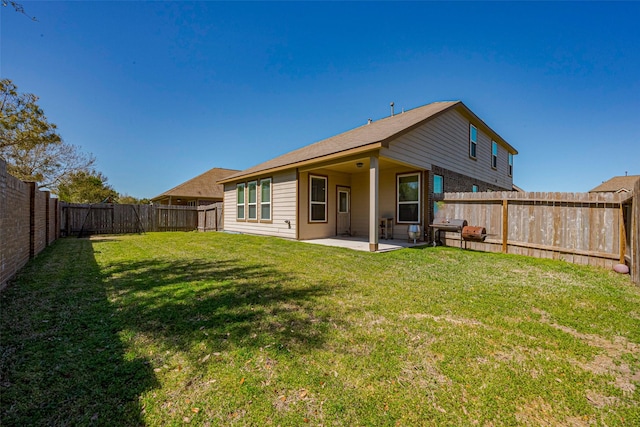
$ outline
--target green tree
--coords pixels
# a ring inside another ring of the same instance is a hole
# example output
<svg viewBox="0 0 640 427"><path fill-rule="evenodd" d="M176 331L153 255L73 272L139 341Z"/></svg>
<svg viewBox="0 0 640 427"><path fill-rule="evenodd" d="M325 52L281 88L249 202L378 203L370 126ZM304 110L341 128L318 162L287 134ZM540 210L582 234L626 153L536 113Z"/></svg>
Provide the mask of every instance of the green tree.
<svg viewBox="0 0 640 427"><path fill-rule="evenodd" d="M120 194L118 198L118 203L121 204L150 204L150 200L147 198L138 199L138 198L131 196L127 194Z"/></svg>
<svg viewBox="0 0 640 427"><path fill-rule="evenodd" d="M32 94L23 94L19 93L15 84L10 79L1 79L0 86L0 153L4 153L8 147L15 147L25 150L31 149L38 145L58 144L62 142L61 138L57 132L57 126L48 121L43 111L37 104L38 97Z"/></svg>
<svg viewBox="0 0 640 427"><path fill-rule="evenodd" d="M58 193L58 186L66 180L71 174L82 171L89 171L95 162L95 157L82 153L77 146L64 143L57 131L56 125L49 122L42 109L37 103L38 97L32 94L19 93L15 84L10 79L1 79L0 84L0 155L7 163L7 171L14 176L22 180L38 182L39 188L49 188L53 193Z"/></svg>
<svg viewBox="0 0 640 427"><path fill-rule="evenodd" d="M111 186L107 184L107 178L99 172L91 171L79 171L71 174L59 185L57 194L61 201L72 203L85 203L116 202L118 198L118 194Z"/></svg>

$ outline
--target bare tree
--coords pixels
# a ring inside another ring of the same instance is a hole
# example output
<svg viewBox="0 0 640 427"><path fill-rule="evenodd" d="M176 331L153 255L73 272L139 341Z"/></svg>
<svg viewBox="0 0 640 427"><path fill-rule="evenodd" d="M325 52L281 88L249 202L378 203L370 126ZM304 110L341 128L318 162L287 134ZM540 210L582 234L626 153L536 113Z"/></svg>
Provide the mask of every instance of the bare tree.
<svg viewBox="0 0 640 427"><path fill-rule="evenodd" d="M17 12L22 14L26 16L30 19L34 21L38 21L37 20L34 16L29 16L31 15L27 14L22 4L12 0L2 0L2 6L4 7L11 6Z"/></svg>
<svg viewBox="0 0 640 427"><path fill-rule="evenodd" d="M75 173L82 171L88 171L95 163L95 157L82 153L77 146L64 143L58 144L43 144L37 145L30 149L20 149L14 146L10 148L10 160L7 164L7 171L21 180L38 182L38 188L47 188L56 193L59 185L64 182L66 178Z"/></svg>

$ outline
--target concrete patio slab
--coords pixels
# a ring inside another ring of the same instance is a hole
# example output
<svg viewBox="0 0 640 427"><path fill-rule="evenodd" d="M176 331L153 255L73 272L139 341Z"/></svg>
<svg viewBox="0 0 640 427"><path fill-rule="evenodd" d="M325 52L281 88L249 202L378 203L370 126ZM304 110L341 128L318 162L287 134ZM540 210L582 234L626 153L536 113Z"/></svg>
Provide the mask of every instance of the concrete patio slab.
<svg viewBox="0 0 640 427"><path fill-rule="evenodd" d="M301 242L307 243L346 248L354 250L369 252L369 242L367 237L335 237L333 238L329 238L305 240ZM426 245L426 243L422 241L417 241L414 245L413 241L396 239L392 240L379 240L378 251L376 252L386 252L400 249Z"/></svg>

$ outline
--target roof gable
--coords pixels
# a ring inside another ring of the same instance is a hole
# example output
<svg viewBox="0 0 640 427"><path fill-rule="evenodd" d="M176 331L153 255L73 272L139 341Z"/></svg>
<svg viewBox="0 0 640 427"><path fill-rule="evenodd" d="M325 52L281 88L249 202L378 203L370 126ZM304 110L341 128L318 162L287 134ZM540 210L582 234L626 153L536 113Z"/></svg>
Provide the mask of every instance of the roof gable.
<svg viewBox="0 0 640 427"><path fill-rule="evenodd" d="M625 176L616 176L606 181L594 188L588 192L629 192L633 191L636 181L640 180L640 175L627 175Z"/></svg>
<svg viewBox="0 0 640 427"><path fill-rule="evenodd" d="M292 151L260 164L229 176L220 182L229 182L239 178L246 177L285 167L293 167L303 162L307 162L355 150L365 151L369 148L373 149L377 146L385 146L393 139L454 108L460 109L463 114L470 117L494 138L499 141L511 152L517 154L516 150L490 128L460 101L443 101L429 104L372 122L351 130Z"/></svg>
<svg viewBox="0 0 640 427"><path fill-rule="evenodd" d="M176 197L207 198L217 198L222 199L224 192L223 186L216 183L229 176L238 172L239 170L219 168L213 168L151 199L153 201L169 196Z"/></svg>

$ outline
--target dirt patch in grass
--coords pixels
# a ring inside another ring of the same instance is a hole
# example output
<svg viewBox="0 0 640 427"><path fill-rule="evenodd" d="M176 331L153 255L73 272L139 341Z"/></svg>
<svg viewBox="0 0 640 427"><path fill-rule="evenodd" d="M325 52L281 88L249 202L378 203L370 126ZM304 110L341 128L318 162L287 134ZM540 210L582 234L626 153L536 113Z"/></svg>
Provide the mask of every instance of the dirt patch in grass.
<svg viewBox="0 0 640 427"><path fill-rule="evenodd" d="M549 314L542 310L537 309L533 311L541 316L541 321L552 327L568 334L592 347L601 349L602 353L597 355L591 360L585 362L573 359L574 364L597 375L611 375L615 380L610 383L629 395L634 393L636 389L636 383L640 383L640 371L636 372L626 363L620 359L625 355L640 355L640 345L629 341L626 337L617 336L610 340L594 334L581 333L572 328L553 322ZM589 390L587 394L587 400L595 406L600 407L613 404L618 400L614 397L602 396Z"/></svg>
<svg viewBox="0 0 640 427"><path fill-rule="evenodd" d="M3 425L93 424L130 425L357 425L527 425L536 426L639 425L640 341L638 315L640 293L615 274L556 262L439 247L380 254L355 253L277 239L219 233L149 233L142 235L59 240L55 251L43 252L15 287L2 293L2 339L0 343L0 414Z"/></svg>

